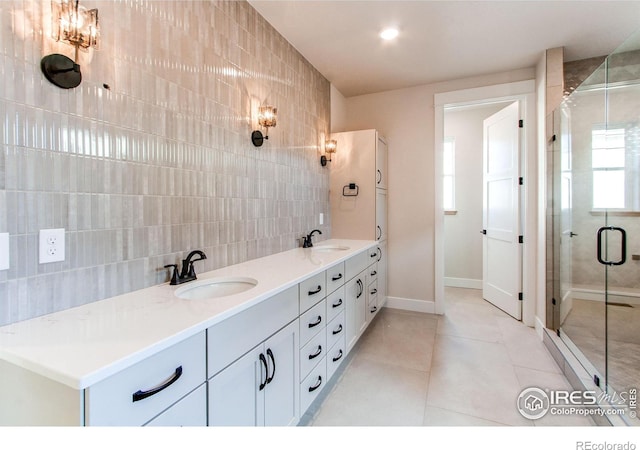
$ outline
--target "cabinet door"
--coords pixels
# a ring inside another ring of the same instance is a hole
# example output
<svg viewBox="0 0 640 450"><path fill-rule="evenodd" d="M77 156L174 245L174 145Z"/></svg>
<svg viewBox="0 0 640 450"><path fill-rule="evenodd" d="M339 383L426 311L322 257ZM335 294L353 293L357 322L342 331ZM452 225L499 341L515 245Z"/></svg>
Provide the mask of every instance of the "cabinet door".
<svg viewBox="0 0 640 450"><path fill-rule="evenodd" d="M387 177L387 161L388 153L386 141L381 137L379 136L377 141L376 156L376 187L386 189L388 188Z"/></svg>
<svg viewBox="0 0 640 450"><path fill-rule="evenodd" d="M362 271L359 275L347 283L346 288L346 296L347 300L346 309L346 335L348 352L352 349L366 325L366 320L365 309L367 295L366 297L365 271Z"/></svg>
<svg viewBox="0 0 640 450"><path fill-rule="evenodd" d="M387 278L388 266L387 262L388 260L387 241L383 241L379 243L377 270L378 290L378 303L379 309L385 304L387 297Z"/></svg>
<svg viewBox="0 0 640 450"><path fill-rule="evenodd" d="M266 381L267 373L265 369L266 359L261 359L260 355L265 356L263 352L263 345L261 344L212 378L209 382L209 426L256 426L264 423L264 396L262 392L266 387L259 387Z"/></svg>
<svg viewBox="0 0 640 450"><path fill-rule="evenodd" d="M298 368L298 353L299 349L298 334L298 321L296 320L266 341L264 345L269 371L269 381L264 390L265 402L264 426L278 426L295 425L299 420L299 412L298 387L299 383Z"/></svg>
<svg viewBox="0 0 640 450"><path fill-rule="evenodd" d="M382 189L376 189L376 232L375 236L378 241L382 241L387 239L387 191Z"/></svg>

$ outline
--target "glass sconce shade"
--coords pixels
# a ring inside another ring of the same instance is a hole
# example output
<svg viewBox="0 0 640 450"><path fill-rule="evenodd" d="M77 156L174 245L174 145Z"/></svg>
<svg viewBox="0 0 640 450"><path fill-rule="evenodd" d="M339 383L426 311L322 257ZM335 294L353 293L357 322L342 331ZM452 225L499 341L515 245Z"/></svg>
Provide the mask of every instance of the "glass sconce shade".
<svg viewBox="0 0 640 450"><path fill-rule="evenodd" d="M277 123L277 108L270 106L261 106L259 109L258 121L259 125L265 128L275 127Z"/></svg>
<svg viewBox="0 0 640 450"><path fill-rule="evenodd" d="M52 0L52 36L56 41L68 43L77 48L85 50L99 47L100 37L100 31L98 17L98 9L93 9L89 10L79 5L79 0L61 0L60 2Z"/></svg>

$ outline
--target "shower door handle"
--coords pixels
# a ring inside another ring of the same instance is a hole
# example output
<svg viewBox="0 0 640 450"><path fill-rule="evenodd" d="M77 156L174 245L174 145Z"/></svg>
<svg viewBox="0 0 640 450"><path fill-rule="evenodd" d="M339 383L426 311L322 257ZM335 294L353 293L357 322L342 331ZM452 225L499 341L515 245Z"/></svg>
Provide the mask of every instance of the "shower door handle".
<svg viewBox="0 0 640 450"><path fill-rule="evenodd" d="M611 226L607 227L602 227L598 229L597 236L597 259L601 264L610 266L621 265L626 262L626 232L623 228ZM617 231L621 233L621 259L618 261L607 261L602 258L602 236L605 231Z"/></svg>

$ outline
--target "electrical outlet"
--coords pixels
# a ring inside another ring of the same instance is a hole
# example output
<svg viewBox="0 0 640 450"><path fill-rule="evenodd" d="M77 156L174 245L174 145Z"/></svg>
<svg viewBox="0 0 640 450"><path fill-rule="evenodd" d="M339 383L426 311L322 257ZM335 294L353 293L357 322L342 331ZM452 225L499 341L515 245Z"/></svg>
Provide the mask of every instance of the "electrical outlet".
<svg viewBox="0 0 640 450"><path fill-rule="evenodd" d="M325 214L321 213L319 215L319 224L322 225L324 224L324 215Z"/></svg>
<svg viewBox="0 0 640 450"><path fill-rule="evenodd" d="M39 264L64 261L65 259L65 229L42 229L39 234Z"/></svg>
<svg viewBox="0 0 640 450"><path fill-rule="evenodd" d="M9 233L0 233L0 270L6 270L10 268L9 241Z"/></svg>

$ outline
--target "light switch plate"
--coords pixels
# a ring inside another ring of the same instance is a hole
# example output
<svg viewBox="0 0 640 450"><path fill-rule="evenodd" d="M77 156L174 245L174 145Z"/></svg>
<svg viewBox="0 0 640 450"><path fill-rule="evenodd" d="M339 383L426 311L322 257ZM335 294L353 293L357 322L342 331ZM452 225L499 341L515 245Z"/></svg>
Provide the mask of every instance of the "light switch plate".
<svg viewBox="0 0 640 450"><path fill-rule="evenodd" d="M41 229L39 235L39 264L64 261L65 259L65 228L60 229Z"/></svg>
<svg viewBox="0 0 640 450"><path fill-rule="evenodd" d="M322 225L324 224L324 215L325 214L321 213L319 215L319 224Z"/></svg>
<svg viewBox="0 0 640 450"><path fill-rule="evenodd" d="M10 256L9 237L9 233L0 233L0 270L6 270L10 268Z"/></svg>

